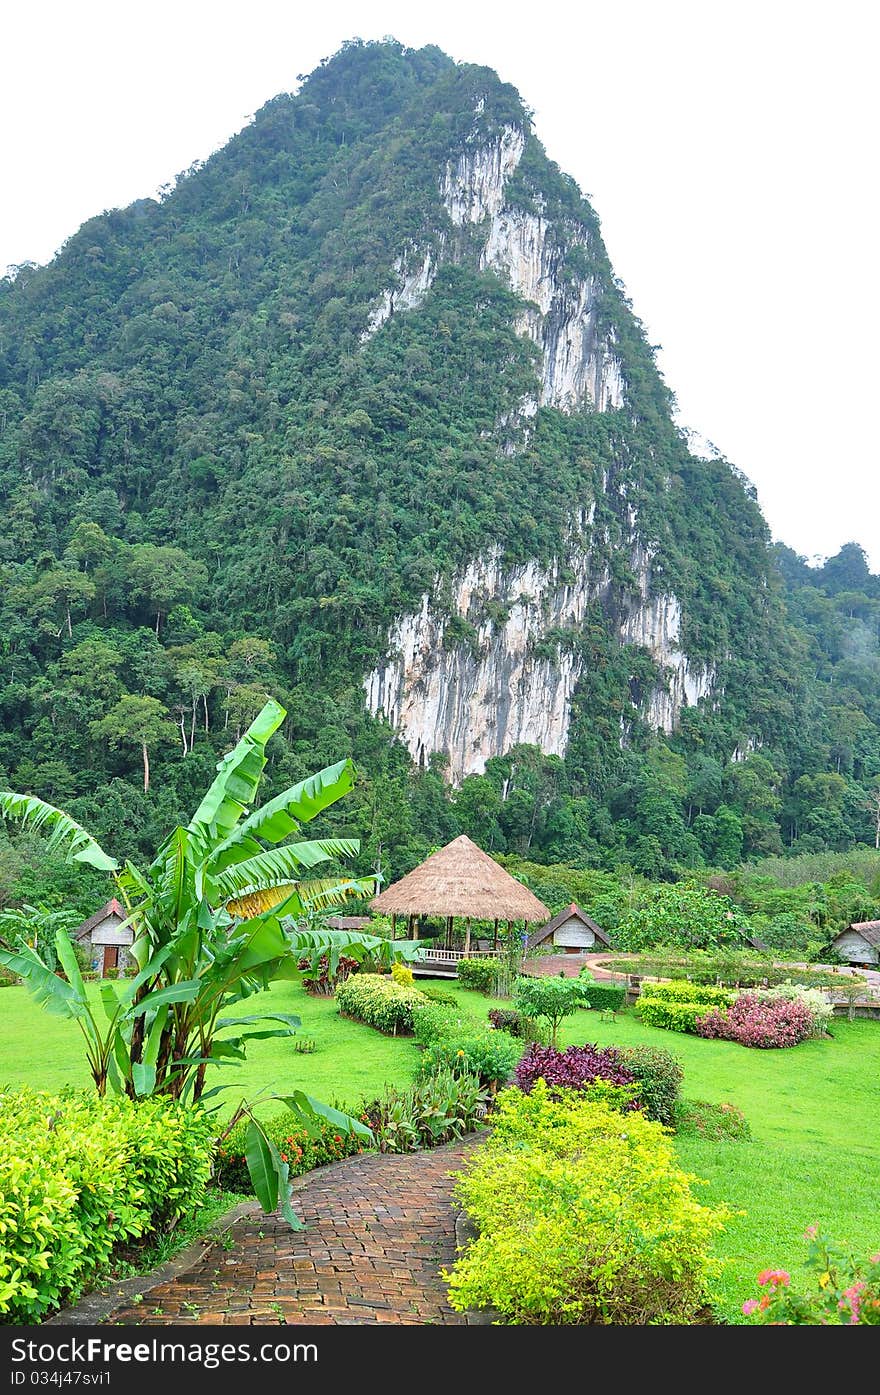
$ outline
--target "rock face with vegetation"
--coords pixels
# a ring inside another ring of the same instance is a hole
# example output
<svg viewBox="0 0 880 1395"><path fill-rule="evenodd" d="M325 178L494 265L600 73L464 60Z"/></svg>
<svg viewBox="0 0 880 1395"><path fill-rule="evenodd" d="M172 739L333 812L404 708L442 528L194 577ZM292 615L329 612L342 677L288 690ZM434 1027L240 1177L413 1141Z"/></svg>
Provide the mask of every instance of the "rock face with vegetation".
<svg viewBox="0 0 880 1395"><path fill-rule="evenodd" d="M490 70L393 43L348 45L161 196L92 218L45 268L21 266L0 283L0 635L0 783L37 793L134 847L158 843L272 690L291 712L270 753L269 793L349 749L364 775L346 813L346 830L362 839L362 865L401 873L460 831L501 852L633 866L651 876L783 850L820 851L875 840L880 743L877 687L880 586L853 545L819 572L770 542L751 487L727 461L692 454L643 332L609 263L594 210L544 152L522 100ZM18 899L34 899L33 857L23 844L0 848L0 871ZM93 899L50 862L36 892Z"/></svg>

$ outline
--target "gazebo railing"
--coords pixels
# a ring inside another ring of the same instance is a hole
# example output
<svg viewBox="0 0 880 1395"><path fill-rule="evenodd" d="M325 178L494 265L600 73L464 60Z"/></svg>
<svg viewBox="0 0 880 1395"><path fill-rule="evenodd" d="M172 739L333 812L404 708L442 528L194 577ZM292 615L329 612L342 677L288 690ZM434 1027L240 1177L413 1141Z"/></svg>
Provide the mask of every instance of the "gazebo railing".
<svg viewBox="0 0 880 1395"><path fill-rule="evenodd" d="M456 962L463 959L480 958L499 958L503 955L503 950L482 950L474 949L466 951L441 948L423 950L419 958L415 963Z"/></svg>

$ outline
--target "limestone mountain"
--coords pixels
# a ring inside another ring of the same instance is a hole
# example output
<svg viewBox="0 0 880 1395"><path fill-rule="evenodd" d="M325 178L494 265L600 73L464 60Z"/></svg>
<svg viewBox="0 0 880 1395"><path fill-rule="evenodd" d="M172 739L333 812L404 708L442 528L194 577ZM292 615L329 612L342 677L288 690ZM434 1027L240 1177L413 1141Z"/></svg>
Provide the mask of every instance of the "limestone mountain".
<svg viewBox="0 0 880 1395"><path fill-rule="evenodd" d="M0 289L0 488L3 498L3 764L11 782L69 802L135 837L175 818L191 787L270 686L292 712L275 751L278 779L352 747L366 774L358 818L370 858L383 843L403 870L428 846L458 829L499 845L664 869L716 858L731 810L748 852L780 845L785 791L831 757L825 705L809 688L809 619L792 622L753 489L726 460L693 455L642 329L608 260L595 211L545 153L519 95L489 70L390 43L348 45L161 196L91 219L46 268L19 267ZM134 777L148 700L158 763L146 795ZM848 773L864 783L875 772L873 749ZM867 813L839 837L868 837ZM819 764L802 749L812 731Z"/></svg>

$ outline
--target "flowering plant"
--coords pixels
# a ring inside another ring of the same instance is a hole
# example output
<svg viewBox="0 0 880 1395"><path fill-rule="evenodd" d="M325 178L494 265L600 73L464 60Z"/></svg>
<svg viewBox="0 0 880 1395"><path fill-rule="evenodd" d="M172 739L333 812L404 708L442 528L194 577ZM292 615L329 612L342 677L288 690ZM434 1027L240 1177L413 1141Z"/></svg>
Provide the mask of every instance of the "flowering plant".
<svg viewBox="0 0 880 1395"><path fill-rule="evenodd" d="M778 1048L794 1046L813 1034L814 1022L810 1007L801 1001L784 999L768 1000L747 992L742 995L727 1010L715 1009L696 1021L696 1032L704 1038L718 1038L734 1041L745 1046L761 1048Z"/></svg>
<svg viewBox="0 0 880 1395"><path fill-rule="evenodd" d="M784 1270L763 1270L756 1278L764 1291L760 1298L746 1300L742 1312L755 1322L770 1325L880 1325L880 1253L871 1254L867 1266L859 1264L848 1251L830 1241L811 1225L804 1234L810 1242L807 1263L817 1276L816 1288L799 1292L792 1286L790 1274Z"/></svg>

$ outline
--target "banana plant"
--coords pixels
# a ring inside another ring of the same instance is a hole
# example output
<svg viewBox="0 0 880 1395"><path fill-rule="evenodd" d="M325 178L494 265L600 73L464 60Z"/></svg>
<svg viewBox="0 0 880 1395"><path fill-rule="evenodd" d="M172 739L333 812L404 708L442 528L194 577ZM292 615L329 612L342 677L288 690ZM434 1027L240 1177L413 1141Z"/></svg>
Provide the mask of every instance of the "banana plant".
<svg viewBox="0 0 880 1395"><path fill-rule="evenodd" d="M233 750L219 761L216 777L189 822L172 830L146 868L116 861L71 816L33 796L0 791L0 816L30 830L47 833L51 849L111 875L133 932L132 955L138 971L131 981L101 983L97 1010L85 987L67 930L57 928L54 947L66 978L55 975L35 950L0 948L0 963L21 977L44 1008L75 1020L84 1038L89 1068L98 1092L124 1092L134 1099L156 1093L197 1104L205 1097L206 1069L241 1062L249 1040L293 1035L300 1024L296 1016L281 1014L222 1015L277 980L296 978L299 958L329 956L334 967L342 953L374 965L418 957L419 945L360 934L301 929L300 923L308 914L375 891L375 879L338 875L316 879L310 874L324 862L336 863L357 853L359 842L348 838L300 839L301 828L351 790L356 774L351 760L343 760L303 780L259 807L253 807L266 762L266 744L287 715L279 703L269 700ZM287 1206L286 1166L274 1158L263 1130L263 1143L251 1149L261 1179L270 1160L283 1206ZM328 1108L297 1091L285 1097L308 1127ZM337 1126L362 1134L361 1122L330 1110ZM262 1181L262 1199L273 1195Z"/></svg>

